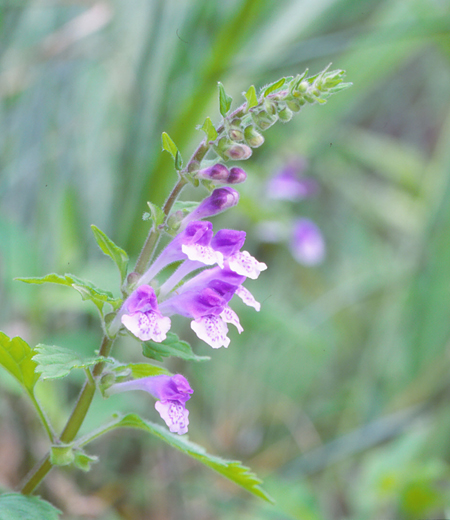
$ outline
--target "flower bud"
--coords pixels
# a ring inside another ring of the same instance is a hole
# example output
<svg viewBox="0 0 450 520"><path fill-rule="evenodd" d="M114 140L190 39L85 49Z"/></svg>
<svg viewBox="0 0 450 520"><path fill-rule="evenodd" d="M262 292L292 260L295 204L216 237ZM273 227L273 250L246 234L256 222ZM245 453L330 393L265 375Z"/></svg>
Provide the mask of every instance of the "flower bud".
<svg viewBox="0 0 450 520"><path fill-rule="evenodd" d="M277 120L277 116L268 114L266 112L262 111L258 113L252 113L252 117L255 123L261 130L265 130L274 124Z"/></svg>
<svg viewBox="0 0 450 520"><path fill-rule="evenodd" d="M213 216L234 206L239 202L239 193L232 188L226 187L222 187L214 190L210 196L203 200L195 210L184 219L187 221L198 220Z"/></svg>
<svg viewBox="0 0 450 520"><path fill-rule="evenodd" d="M246 172L242 169L238 167L234 167L230 169L230 172L227 181L230 184L235 184L244 182L246 180L247 176Z"/></svg>
<svg viewBox="0 0 450 520"><path fill-rule="evenodd" d="M202 169L196 175L198 178L220 182L226 182L229 175L229 170L223 164L217 163L212 166Z"/></svg>
<svg viewBox="0 0 450 520"><path fill-rule="evenodd" d="M245 139L247 144L253 148L256 148L260 146L264 143L264 138L260 133L255 130L253 126L250 125L245 128L244 133Z"/></svg>
<svg viewBox="0 0 450 520"><path fill-rule="evenodd" d="M287 107L293 112L299 112L301 108L302 104L301 104L299 99L294 99L290 100L287 100L286 103Z"/></svg>
<svg viewBox="0 0 450 520"><path fill-rule="evenodd" d="M287 107L286 107L282 109L278 114L280 121L284 122L285 123L291 120L293 115L292 111Z"/></svg>
<svg viewBox="0 0 450 520"><path fill-rule="evenodd" d="M225 151L224 153L229 159L236 160L245 160L249 158L252 154L251 148L246 145L242 144L238 144L236 143Z"/></svg>
<svg viewBox="0 0 450 520"><path fill-rule="evenodd" d="M277 108L276 104L272 102L268 99L266 99L264 103L264 109L267 114L271 115L275 115L277 112Z"/></svg>
<svg viewBox="0 0 450 520"><path fill-rule="evenodd" d="M244 139L244 135L241 129L240 119L235 119L231 124L229 129L228 134L231 140L236 141L241 141Z"/></svg>

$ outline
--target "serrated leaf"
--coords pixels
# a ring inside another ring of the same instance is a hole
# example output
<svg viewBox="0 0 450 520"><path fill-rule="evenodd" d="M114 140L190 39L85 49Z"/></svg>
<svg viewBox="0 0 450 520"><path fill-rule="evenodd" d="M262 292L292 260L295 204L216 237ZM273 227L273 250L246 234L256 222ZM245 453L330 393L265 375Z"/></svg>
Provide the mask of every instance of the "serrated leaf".
<svg viewBox="0 0 450 520"><path fill-rule="evenodd" d="M225 117L230 109L232 101L232 98L226 94L223 84L220 82L218 82L219 96L219 109L222 116Z"/></svg>
<svg viewBox="0 0 450 520"><path fill-rule="evenodd" d="M63 347L40 344L33 349L36 353L33 357L33 361L37 363L36 372L41 374L42 379L54 379L66 377L72 369L84 369L94 365L102 361L110 361L109 359L102 356L91 357L83 359L74 351Z"/></svg>
<svg viewBox="0 0 450 520"><path fill-rule="evenodd" d="M121 299L114 298L111 293L98 288L90 281L80 279L71 274L66 274L63 276L52 273L42 277L37 277L15 278L16 280L32 284L38 284L51 283L68 286L73 288L79 292L83 300L91 300L99 309L101 313L104 305L106 303L110 303L115 310L120 307L122 303Z"/></svg>
<svg viewBox="0 0 450 520"><path fill-rule="evenodd" d="M35 353L24 340L19 337L10 338L2 332L0 332L0 365L4 367L25 389L30 396L34 396L33 389L40 376L36 371L37 364L32 358Z"/></svg>
<svg viewBox="0 0 450 520"><path fill-rule="evenodd" d="M198 356L194 354L189 344L185 341L180 340L178 336L174 333L169 332L166 339L162 342L158 343L152 341L142 342L144 356L158 361L162 361L164 357L172 356L191 361L203 361L211 359L207 356Z"/></svg>
<svg viewBox="0 0 450 520"><path fill-rule="evenodd" d="M247 101L246 109L246 113L250 109L258 105L258 101L256 93L255 87L252 85L244 95Z"/></svg>
<svg viewBox="0 0 450 520"><path fill-rule="evenodd" d="M127 268L129 260L127 253L122 249L115 244L106 234L97 227L95 225L91 225L91 228L94 234L96 241L103 253L110 257L114 262L117 266L120 272L122 283L125 279L127 274Z"/></svg>
<svg viewBox="0 0 450 520"><path fill-rule="evenodd" d="M133 378L137 379L145 377L160 375L170 375L169 371L162 367L156 366L149 363L130 363L125 365L121 365L114 367L113 372L120 372L129 369Z"/></svg>
<svg viewBox="0 0 450 520"><path fill-rule="evenodd" d="M206 135L207 142L208 141L214 141L218 138L218 134L210 118L208 116L205 120L205 121L201 127L199 127Z"/></svg>
<svg viewBox="0 0 450 520"><path fill-rule="evenodd" d="M61 512L49 503L37 497L33 496L24 495L20 493L7 493L0 495L0 520L58 520Z"/></svg>
<svg viewBox="0 0 450 520"><path fill-rule="evenodd" d="M277 90L283 86L286 82L286 78L283 77L276 81L264 87L263 92L263 96L266 97L271 93Z"/></svg>
<svg viewBox="0 0 450 520"><path fill-rule="evenodd" d="M115 429L121 427L126 427L138 429L145 431L159 438L180 451L204 464L253 494L273 504L273 499L259 486L262 482L250 469L244 466L238 461L232 461L208 454L205 449L201 446L189 441L186 436L180 436L171 433L164 427L142 419L137 414L128 414L112 424L110 428L102 431L103 432Z"/></svg>
<svg viewBox="0 0 450 520"><path fill-rule="evenodd" d="M177 170L181 169L183 162L180 154L177 147L173 141L167 133L163 131L162 136L162 148L171 154L173 158L175 163L175 167Z"/></svg>

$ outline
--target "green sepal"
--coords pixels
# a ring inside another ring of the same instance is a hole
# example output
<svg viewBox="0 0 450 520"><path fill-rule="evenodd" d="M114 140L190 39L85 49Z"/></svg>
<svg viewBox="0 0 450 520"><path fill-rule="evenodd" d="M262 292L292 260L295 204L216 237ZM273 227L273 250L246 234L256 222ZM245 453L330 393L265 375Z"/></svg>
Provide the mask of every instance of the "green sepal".
<svg viewBox="0 0 450 520"><path fill-rule="evenodd" d="M102 429L102 434L117 428L125 427L143 430L159 438L174 448L195 459L214 470L251 493L271 503L275 501L259 486L262 482L250 469L244 466L238 461L232 461L211 455L201 446L189 441L186 436L182 436L170 433L167 429L162 426L142 419L137 414L129 414L120 418L120 417L107 428Z"/></svg>
<svg viewBox="0 0 450 520"><path fill-rule="evenodd" d="M90 455L78 448L74 450L74 458L73 463L76 467L85 472L90 471L92 464L98 462L99 457L94 455Z"/></svg>
<svg viewBox="0 0 450 520"><path fill-rule="evenodd" d="M177 200L174 204L173 206L173 210L174 212L179 210L188 212L189 213L198 207L200 203L199 201L181 201Z"/></svg>
<svg viewBox="0 0 450 520"><path fill-rule="evenodd" d="M232 101L232 97L228 96L225 91L223 84L220 82L218 82L219 96L219 108L220 112L223 117L227 117L226 116L230 109Z"/></svg>
<svg viewBox="0 0 450 520"><path fill-rule="evenodd" d="M73 446L72 444L62 444L58 445L53 445L50 449L50 461L52 465L57 466L63 466L70 465L74 461L75 457Z"/></svg>
<svg viewBox="0 0 450 520"><path fill-rule="evenodd" d="M147 202L150 212L148 213L144 213L144 220L150 220L152 221L155 228L163 224L165 220L165 214L161 208L155 204L151 203L152 202Z"/></svg>
<svg viewBox="0 0 450 520"><path fill-rule="evenodd" d="M201 130L205 133L207 141L214 141L218 138L218 134L210 118L208 116L202 126L196 127Z"/></svg>
<svg viewBox="0 0 450 520"><path fill-rule="evenodd" d="M34 387L40 376L36 371L37 363L32 359L35 352L29 346L22 338L18 337L10 338L2 332L0 332L0 365L4 367L24 388L32 398L34 395Z"/></svg>
<svg viewBox="0 0 450 520"><path fill-rule="evenodd" d="M66 274L63 276L53 273L41 277L14 278L16 280L32 284L38 284L51 283L68 286L73 288L78 292L79 292L83 300L91 300L97 307L102 314L104 304L107 303L111 304L114 309L118 309L122 305L122 300L114 297L110 292L99 289L90 281L82 280L71 274Z"/></svg>
<svg viewBox="0 0 450 520"><path fill-rule="evenodd" d="M113 368L113 372L117 372L119 376L124 375L131 375L135 379L152 376L163 375L172 375L167 369L148 363L128 363L130 364L120 365Z"/></svg>
<svg viewBox="0 0 450 520"><path fill-rule="evenodd" d="M247 101L246 109L245 109L247 113L251 108L252 108L258 105L258 101L256 93L255 87L252 85L244 95Z"/></svg>
<svg viewBox="0 0 450 520"><path fill-rule="evenodd" d="M94 234L96 241L103 253L110 257L117 266L119 270L121 277L122 283L125 279L127 274L127 270L129 259L127 253L113 242L106 234L97 227L95 225L91 225L91 228Z"/></svg>
<svg viewBox="0 0 450 520"><path fill-rule="evenodd" d="M288 81L292 79L293 78L284 78L284 77L264 87L262 93L263 97L266 97L271 93L277 90L283 86L286 82L288 79Z"/></svg>
<svg viewBox="0 0 450 520"><path fill-rule="evenodd" d="M185 341L180 340L178 336L174 333L169 332L164 342L158 343L152 341L142 342L144 356L158 361L162 361L164 357L174 356L189 361L205 361L211 358L208 356L198 356L194 354L189 344Z"/></svg>
<svg viewBox="0 0 450 520"><path fill-rule="evenodd" d="M61 512L48 502L40 498L33 496L24 495L20 493L6 493L1 495L0 496L0 520L16 520L20 519L27 520L58 520Z"/></svg>
<svg viewBox="0 0 450 520"><path fill-rule="evenodd" d="M36 372L40 373L42 379L56 379L65 377L74 369L86 369L100 362L113 362L112 358L106 358L102 356L89 357L84 359L71 349L57 346L51 346L43 344L38 344L33 351L37 353L33 356L33 361L37 363Z"/></svg>
<svg viewBox="0 0 450 520"><path fill-rule="evenodd" d="M171 154L174 160L176 170L180 170L182 168L183 162L180 154L177 147L173 141L167 133L163 131L162 136L162 148Z"/></svg>

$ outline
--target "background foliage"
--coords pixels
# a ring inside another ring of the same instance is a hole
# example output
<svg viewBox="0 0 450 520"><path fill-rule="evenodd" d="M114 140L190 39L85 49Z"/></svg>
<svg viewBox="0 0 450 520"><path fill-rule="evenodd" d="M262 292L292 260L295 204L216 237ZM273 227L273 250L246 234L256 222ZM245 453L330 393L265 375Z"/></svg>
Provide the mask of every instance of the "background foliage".
<svg viewBox="0 0 450 520"><path fill-rule="evenodd" d="M278 502L274 507L259 502L228 482L136 431L119 431L90 447L101 459L89 475L55 470L40 491L71 519L179 519L305 520L398 518L407 520L450 516L449 447L450 179L450 8L446 0L142 0L124 1L2 0L0 18L1 175L0 180L1 327L10 337L18 333L32 345L39 343L69 347L86 356L93 356L101 335L95 309L59 287L34 287L11 281L15 277L69 271L104 286L118 284L117 274L95 244L89 224L97 225L136 258L148 225L141 219L148 199L160 204L175 178L169 155L161 153L160 134L167 130L186 158L202 136L194 127L208 116L218 122L217 81L236 99L252 83L259 87L284 75L320 70L329 62L346 71L354 87L332 98L327 105L306 108L286 126L276 125L265 134L266 142L245 165L250 178L242 187L239 207L215 220L214 226L246 229L249 250L270 268L249 287L263 303L261 313L239 309L245 334L233 336L229 351L214 351L196 342L189 330L178 329L200 355L211 355L211 362L188 365L176 360L169 369L185 373L195 391L191 409L190 438L214 453L242 460L265 479L265 487ZM3 370L0 379L0 484L6 488L17 485L29 465L43 454L40 425L8 374ZM259 222L269 219L290 220L295 214L313 218L323 230L329 252L322 266L310 269L296 264L285 246L267 244L261 237ZM307 174L320 180L320 196L299 204L274 205L265 195L265 180L295 156L308 160ZM39 383L39 395L56 425L62 426L84 374L74 372L68 380ZM156 419L149 397L133 394L95 402L85 428L94 427L120 407ZM122 342L115 354L125 361L143 359L133 343Z"/></svg>

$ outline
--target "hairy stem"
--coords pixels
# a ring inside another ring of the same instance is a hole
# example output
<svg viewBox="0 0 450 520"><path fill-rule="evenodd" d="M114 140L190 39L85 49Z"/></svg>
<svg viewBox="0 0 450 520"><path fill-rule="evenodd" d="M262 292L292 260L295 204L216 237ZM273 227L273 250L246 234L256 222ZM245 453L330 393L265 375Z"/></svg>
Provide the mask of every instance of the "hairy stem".
<svg viewBox="0 0 450 520"><path fill-rule="evenodd" d="M98 377L102 372L104 366L104 362L99 362L94 367L92 374L93 377L87 377L74 408L60 437L60 442L68 444L73 441L82 425L90 406L95 393L96 386L93 378ZM48 453L29 474L26 478L21 490L22 494L31 494L46 476L53 466L50 460L50 453ZM109 355L114 341L105 336L100 347L99 355L106 357Z"/></svg>

